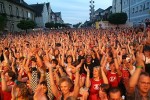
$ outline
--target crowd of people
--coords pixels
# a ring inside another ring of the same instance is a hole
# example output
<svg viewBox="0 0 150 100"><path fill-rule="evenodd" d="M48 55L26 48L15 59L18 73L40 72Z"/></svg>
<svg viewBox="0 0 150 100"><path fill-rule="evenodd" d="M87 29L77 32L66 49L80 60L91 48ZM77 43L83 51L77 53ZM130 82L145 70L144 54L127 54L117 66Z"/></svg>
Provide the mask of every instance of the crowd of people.
<svg viewBox="0 0 150 100"><path fill-rule="evenodd" d="M150 30L148 29L141 32L135 32L134 28L114 29L78 29L54 30L45 32L41 31L26 33L10 34L12 33L1 35L0 40L0 96L1 100L150 100Z"/></svg>

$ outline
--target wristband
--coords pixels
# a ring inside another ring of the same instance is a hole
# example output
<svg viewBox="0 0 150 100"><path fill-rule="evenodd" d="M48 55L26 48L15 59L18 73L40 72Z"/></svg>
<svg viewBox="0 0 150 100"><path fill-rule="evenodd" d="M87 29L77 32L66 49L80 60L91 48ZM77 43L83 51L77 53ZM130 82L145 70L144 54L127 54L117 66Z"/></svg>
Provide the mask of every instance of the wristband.
<svg viewBox="0 0 150 100"><path fill-rule="evenodd" d="M138 66L135 68L139 68L143 69L143 66Z"/></svg>
<svg viewBox="0 0 150 100"><path fill-rule="evenodd" d="M78 70L77 69L75 73L80 71Z"/></svg>

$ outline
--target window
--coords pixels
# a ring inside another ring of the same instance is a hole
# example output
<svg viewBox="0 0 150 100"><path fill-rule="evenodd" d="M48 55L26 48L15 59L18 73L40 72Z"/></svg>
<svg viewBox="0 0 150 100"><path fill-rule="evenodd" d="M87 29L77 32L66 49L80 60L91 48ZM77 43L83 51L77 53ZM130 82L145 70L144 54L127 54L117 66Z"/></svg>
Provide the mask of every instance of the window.
<svg viewBox="0 0 150 100"><path fill-rule="evenodd" d="M136 12L138 12L138 5L136 8Z"/></svg>
<svg viewBox="0 0 150 100"><path fill-rule="evenodd" d="M31 13L31 19L33 19L33 13Z"/></svg>
<svg viewBox="0 0 150 100"><path fill-rule="evenodd" d="M26 18L28 18L28 11L26 11Z"/></svg>
<svg viewBox="0 0 150 100"><path fill-rule="evenodd" d="M134 7L132 12L133 14L134 12Z"/></svg>
<svg viewBox="0 0 150 100"><path fill-rule="evenodd" d="M149 2L147 2L147 9L149 9Z"/></svg>
<svg viewBox="0 0 150 100"><path fill-rule="evenodd" d="M22 17L24 17L24 10L22 8Z"/></svg>
<svg viewBox="0 0 150 100"><path fill-rule="evenodd" d="M124 6L126 4L125 0L124 2Z"/></svg>
<svg viewBox="0 0 150 100"><path fill-rule="evenodd" d="M13 15L12 9L12 5L9 5L9 14L12 15Z"/></svg>
<svg viewBox="0 0 150 100"><path fill-rule="evenodd" d="M140 10L138 11L142 11L142 5L140 5Z"/></svg>
<svg viewBox="0 0 150 100"><path fill-rule="evenodd" d="M4 5L1 1L0 4L0 13L5 13Z"/></svg>
<svg viewBox="0 0 150 100"><path fill-rule="evenodd" d="M32 13L28 12L28 18L31 18L31 14Z"/></svg>
<svg viewBox="0 0 150 100"><path fill-rule="evenodd" d="M16 16L19 16L19 10L17 6L16 9Z"/></svg>
<svg viewBox="0 0 150 100"><path fill-rule="evenodd" d="M143 6L143 10L145 10L145 3Z"/></svg>

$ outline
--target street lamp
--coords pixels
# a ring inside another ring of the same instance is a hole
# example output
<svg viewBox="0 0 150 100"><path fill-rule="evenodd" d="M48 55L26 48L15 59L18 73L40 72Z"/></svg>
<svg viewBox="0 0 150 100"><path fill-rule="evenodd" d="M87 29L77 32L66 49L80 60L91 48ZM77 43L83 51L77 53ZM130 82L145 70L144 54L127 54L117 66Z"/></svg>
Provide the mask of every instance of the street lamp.
<svg viewBox="0 0 150 100"><path fill-rule="evenodd" d="M130 0L129 1L129 23L130 21Z"/></svg>
<svg viewBox="0 0 150 100"><path fill-rule="evenodd" d="M121 1L121 14L122 12L122 0Z"/></svg>

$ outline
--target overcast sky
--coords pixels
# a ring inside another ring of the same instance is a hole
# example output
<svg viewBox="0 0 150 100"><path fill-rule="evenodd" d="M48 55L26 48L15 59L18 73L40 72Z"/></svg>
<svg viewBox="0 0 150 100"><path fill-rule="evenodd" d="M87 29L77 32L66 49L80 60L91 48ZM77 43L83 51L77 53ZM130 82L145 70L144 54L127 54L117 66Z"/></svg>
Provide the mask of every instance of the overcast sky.
<svg viewBox="0 0 150 100"><path fill-rule="evenodd" d="M89 8L90 10L89 5L90 5L89 1L91 0L24 0L26 3L31 4L42 3L46 2L50 2L52 10L55 12L57 12L61 11L62 17L62 18L66 24L67 23L75 24L79 22L83 22L83 23L87 20L89 20ZM110 6L112 5L112 0L95 0L95 10L97 10L99 8L105 9Z"/></svg>

